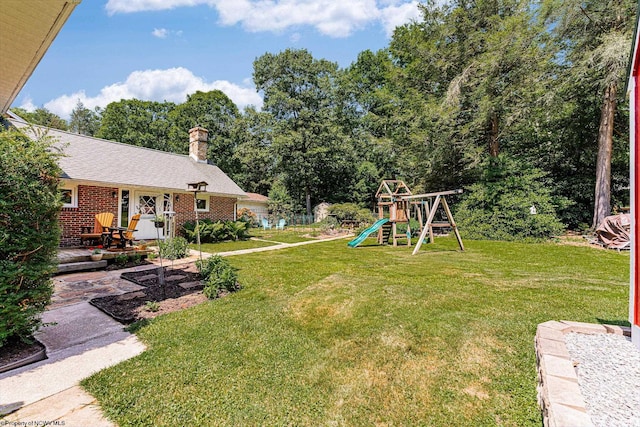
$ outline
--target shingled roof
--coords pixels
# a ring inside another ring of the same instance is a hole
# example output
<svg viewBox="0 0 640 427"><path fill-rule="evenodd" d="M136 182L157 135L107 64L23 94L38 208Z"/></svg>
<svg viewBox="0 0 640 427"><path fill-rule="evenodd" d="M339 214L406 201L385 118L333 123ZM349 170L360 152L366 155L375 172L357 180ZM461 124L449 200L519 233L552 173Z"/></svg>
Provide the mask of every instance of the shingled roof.
<svg viewBox="0 0 640 427"><path fill-rule="evenodd" d="M166 190L185 191L188 183L204 181L208 183L207 193L223 196L246 198L245 192L221 170L215 165L195 161L186 156L106 140L28 124L11 118L12 124L33 136L33 132L39 133L45 132L56 140L55 144L65 155L58 160L63 173L62 178L118 187L147 187Z"/></svg>

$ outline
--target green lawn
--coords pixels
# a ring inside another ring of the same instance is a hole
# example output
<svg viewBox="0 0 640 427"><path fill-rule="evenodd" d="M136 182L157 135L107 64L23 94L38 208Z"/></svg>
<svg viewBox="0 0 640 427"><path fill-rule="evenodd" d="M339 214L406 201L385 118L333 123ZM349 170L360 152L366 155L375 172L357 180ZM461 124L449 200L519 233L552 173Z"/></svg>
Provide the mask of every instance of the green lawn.
<svg viewBox="0 0 640 427"><path fill-rule="evenodd" d="M203 252L214 253L248 249L270 246L277 244L253 240L239 240L237 241L226 241L222 242L201 244L201 248ZM190 244L189 247L194 250L198 250L198 244Z"/></svg>
<svg viewBox="0 0 640 427"><path fill-rule="evenodd" d="M411 257L411 249L371 246L349 250L344 240L229 258L230 263L240 268L241 292L191 309L159 317L136 332L149 348L144 354L90 377L82 383L98 399L108 417L123 427L134 425L309 425L540 426L541 420L536 402L536 376L533 340L538 322L565 319L590 322L624 323L628 312L628 253L561 245L465 241L466 252L457 252L455 239L438 237L433 245L425 245L419 254Z"/></svg>
<svg viewBox="0 0 640 427"><path fill-rule="evenodd" d="M265 230L258 228L252 229L250 230L251 236L256 238L283 243L295 243L312 240L316 239L309 237L312 233L309 228L299 228L291 227L284 230L277 230L273 229Z"/></svg>

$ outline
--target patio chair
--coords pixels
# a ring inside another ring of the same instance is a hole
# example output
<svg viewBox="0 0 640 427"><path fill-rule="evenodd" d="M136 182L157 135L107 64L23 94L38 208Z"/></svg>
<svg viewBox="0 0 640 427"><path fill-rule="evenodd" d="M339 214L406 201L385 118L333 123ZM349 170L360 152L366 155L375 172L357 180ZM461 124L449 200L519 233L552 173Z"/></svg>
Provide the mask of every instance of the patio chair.
<svg viewBox="0 0 640 427"><path fill-rule="evenodd" d="M284 227L286 223L285 219L280 219L276 226L276 230L284 230Z"/></svg>
<svg viewBox="0 0 640 427"><path fill-rule="evenodd" d="M272 228L267 219L268 218L262 218L262 222L263 230L271 229Z"/></svg>
<svg viewBox="0 0 640 427"><path fill-rule="evenodd" d="M127 242L133 247L133 241L134 237L133 235L134 231L138 231L135 228L140 218L141 214L136 214L132 216L126 229L123 227L111 227L110 232L107 236L105 244L106 247L110 247L111 245L115 245L123 249L126 248Z"/></svg>
<svg viewBox="0 0 640 427"><path fill-rule="evenodd" d="M81 227L80 241L82 245L87 241L90 243L97 241L103 244L103 233L108 232L108 228L111 227L114 218L114 214L110 212L103 212L95 215L95 220L93 228L86 226Z"/></svg>

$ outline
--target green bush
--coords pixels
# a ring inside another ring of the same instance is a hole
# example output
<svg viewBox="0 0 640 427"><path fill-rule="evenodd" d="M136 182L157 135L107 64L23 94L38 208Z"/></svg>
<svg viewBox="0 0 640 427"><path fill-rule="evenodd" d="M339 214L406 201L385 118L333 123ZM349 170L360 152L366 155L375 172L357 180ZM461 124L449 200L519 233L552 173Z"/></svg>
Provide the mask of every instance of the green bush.
<svg viewBox="0 0 640 427"><path fill-rule="evenodd" d="M420 225L418 221L411 217L409 223L412 237L416 237L418 234ZM407 228L407 223L397 223L397 227L396 230L398 234L402 234L402 235L406 234Z"/></svg>
<svg viewBox="0 0 640 427"><path fill-rule="evenodd" d="M58 190L60 171L57 165L57 156L51 148L52 141L50 137L43 136L34 141L14 130L5 131L0 122L0 190L0 346L4 345L9 338L28 340L41 324L39 316L50 301L53 290L51 276L56 266L56 254L59 243L59 229L58 220L61 202Z"/></svg>
<svg viewBox="0 0 640 427"><path fill-rule="evenodd" d="M196 261L196 265L201 275L204 282L204 287L203 291L204 295L211 299L218 297L222 291L232 292L240 289L237 280L237 269L230 265L228 261L219 255L215 255L201 261Z"/></svg>
<svg viewBox="0 0 640 427"><path fill-rule="evenodd" d="M320 222L320 228L321 232L327 234L331 232L337 228L339 228L339 224L336 218L332 216L328 216Z"/></svg>
<svg viewBox="0 0 640 427"><path fill-rule="evenodd" d="M128 262L129 259L127 255L123 253L116 255L114 263L120 266L125 266Z"/></svg>
<svg viewBox="0 0 640 427"><path fill-rule="evenodd" d="M188 254L189 248L188 250L189 244L185 238L178 236L161 241L159 245L160 255L163 258L171 260L185 258Z"/></svg>
<svg viewBox="0 0 640 427"><path fill-rule="evenodd" d="M480 182L469 187L465 198L457 207L455 218L461 234L465 238L516 241L514 240L544 240L561 234L565 228L556 215L556 208L566 204L566 199L554 198L545 184L545 173L537 169L530 168L508 157L500 156L493 164L485 165L485 174ZM530 212L531 207L535 207L536 215Z"/></svg>
<svg viewBox="0 0 640 427"><path fill-rule="evenodd" d="M361 224L369 224L374 222L374 217L370 210L361 207L354 203L342 203L340 204L335 204L329 207L329 213L335 216L338 222L349 221L354 221Z"/></svg>
<svg viewBox="0 0 640 427"><path fill-rule="evenodd" d="M209 219L199 220L198 228L200 232L200 243L211 243L229 240L247 239L248 235L248 231L250 227L250 223L243 221L218 221L214 222ZM182 233L189 242L194 243L197 241L197 233L195 221L188 221L183 224Z"/></svg>

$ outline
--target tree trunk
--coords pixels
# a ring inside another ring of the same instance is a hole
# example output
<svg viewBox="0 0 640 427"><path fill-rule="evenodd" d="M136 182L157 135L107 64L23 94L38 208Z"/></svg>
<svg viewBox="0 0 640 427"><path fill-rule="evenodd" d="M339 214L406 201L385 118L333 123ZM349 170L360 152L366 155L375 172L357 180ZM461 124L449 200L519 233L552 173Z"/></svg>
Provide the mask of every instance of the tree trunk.
<svg viewBox="0 0 640 427"><path fill-rule="evenodd" d="M497 114L494 111L491 115L490 120L489 146L489 153L492 158L498 157L500 149L498 137L499 127L499 123Z"/></svg>
<svg viewBox="0 0 640 427"><path fill-rule="evenodd" d="M611 210L611 193L610 189L611 179L611 165L613 138L614 120L616 105L617 83L611 83L604 89L604 98L601 111L601 116L598 137L598 151L596 167L595 197L594 206L594 214L592 228L597 228L604 218L610 214Z"/></svg>
<svg viewBox="0 0 640 427"><path fill-rule="evenodd" d="M310 188L307 186L305 189L306 206L307 216L311 216L312 214L311 199Z"/></svg>

